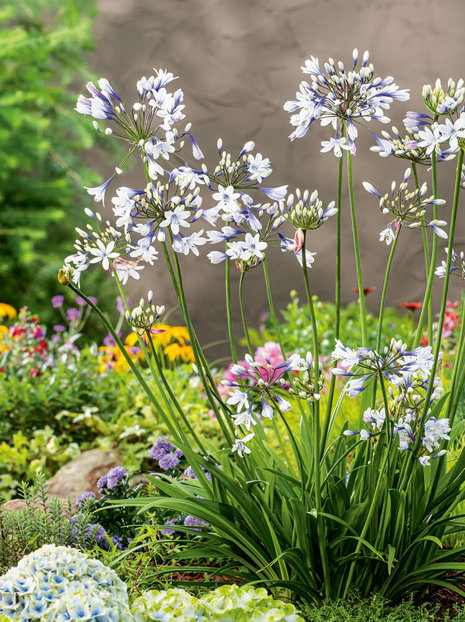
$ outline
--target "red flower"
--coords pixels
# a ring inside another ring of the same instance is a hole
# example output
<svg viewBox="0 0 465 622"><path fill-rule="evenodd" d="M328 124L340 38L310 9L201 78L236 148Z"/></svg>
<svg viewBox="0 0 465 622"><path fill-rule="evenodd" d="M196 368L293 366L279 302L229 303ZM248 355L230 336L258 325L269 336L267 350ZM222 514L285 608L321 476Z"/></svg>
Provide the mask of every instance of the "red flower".
<svg viewBox="0 0 465 622"><path fill-rule="evenodd" d="M363 289L365 295L370 293L376 290L377 288L374 286L370 286L372 287L365 287L364 290ZM355 293L359 293L359 288L357 287L353 287L352 289Z"/></svg>
<svg viewBox="0 0 465 622"><path fill-rule="evenodd" d="M410 311L414 311L422 307L422 303L418 302L403 302L405 303L401 303L400 306L409 310Z"/></svg>
<svg viewBox="0 0 465 622"><path fill-rule="evenodd" d="M39 369L37 368L31 368L30 372L29 370L29 375L32 377L37 377L41 375L41 373Z"/></svg>

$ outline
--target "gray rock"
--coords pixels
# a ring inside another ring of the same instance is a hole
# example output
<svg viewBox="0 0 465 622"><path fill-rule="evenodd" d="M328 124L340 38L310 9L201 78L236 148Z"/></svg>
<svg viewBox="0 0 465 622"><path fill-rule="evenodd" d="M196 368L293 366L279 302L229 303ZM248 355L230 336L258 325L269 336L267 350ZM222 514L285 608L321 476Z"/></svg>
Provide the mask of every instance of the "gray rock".
<svg viewBox="0 0 465 622"><path fill-rule="evenodd" d="M74 459L62 467L57 472L48 482L49 494L63 498L70 498L74 500L84 492L88 490L97 493L97 480L104 475L113 467L121 463L121 457L117 451L96 449L92 449L84 452Z"/></svg>

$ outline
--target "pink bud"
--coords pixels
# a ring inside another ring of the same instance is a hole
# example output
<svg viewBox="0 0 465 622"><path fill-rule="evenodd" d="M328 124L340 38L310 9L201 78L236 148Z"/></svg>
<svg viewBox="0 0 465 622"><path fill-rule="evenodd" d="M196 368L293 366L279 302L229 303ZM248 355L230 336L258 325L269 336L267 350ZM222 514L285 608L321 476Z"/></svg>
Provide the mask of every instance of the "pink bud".
<svg viewBox="0 0 465 622"><path fill-rule="evenodd" d="M294 238L294 253L297 254L302 248L304 241L304 234L303 230L300 228L296 230Z"/></svg>

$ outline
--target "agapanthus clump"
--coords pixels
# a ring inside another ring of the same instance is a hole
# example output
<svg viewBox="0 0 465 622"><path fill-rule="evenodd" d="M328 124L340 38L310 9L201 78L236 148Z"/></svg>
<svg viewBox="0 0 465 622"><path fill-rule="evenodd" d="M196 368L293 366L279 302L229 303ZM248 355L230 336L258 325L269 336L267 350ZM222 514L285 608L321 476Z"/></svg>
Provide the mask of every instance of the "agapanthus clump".
<svg viewBox="0 0 465 622"><path fill-rule="evenodd" d="M421 447L417 457L423 465L428 465L431 457L435 458L444 454L433 452L439 448L441 440L448 439L450 428L448 419L437 419L431 416L430 405L441 397L442 390L439 377L431 378L434 359L430 346L418 347L408 352L406 344L393 339L382 355L369 348L351 350L338 341L332 358L342 366L332 370L333 374L350 378L344 389L351 398L357 397L376 378L382 383L386 383L390 404L385 401L383 407L378 409L370 408L364 412L364 421L369 428L358 431L348 430L343 433L349 435L359 434L363 441L383 430L398 437L400 450L412 449L415 444L419 431L422 430ZM433 390L427 405L425 401L430 382L433 382ZM422 427L422 422L424 415L427 419Z"/></svg>
<svg viewBox="0 0 465 622"><path fill-rule="evenodd" d="M341 157L343 149L356 153L355 140L359 134L356 125L373 119L386 124L390 119L383 114L394 100L405 101L409 98L408 90L400 90L390 76L383 79L374 76L374 66L369 62L369 52L365 51L362 58L361 66L357 67L359 60L358 50L354 48L351 68L346 68L342 61L336 62L331 58L324 65L324 71L320 68L318 59L312 56L301 69L304 74L310 75L311 82L302 81L295 101L289 101L284 104L284 109L292 114L290 123L296 128L289 137L292 141L305 135L314 121L318 120L322 126L331 125L336 134L328 141L322 141L322 151L333 151L337 157Z"/></svg>
<svg viewBox="0 0 465 622"><path fill-rule="evenodd" d="M394 218L385 229L380 232L380 241L385 241L388 246L394 241L401 227L417 228L429 226L439 238L447 238L447 234L440 228L448 224L444 220L434 219L429 221L425 220L426 207L444 205L445 201L441 199L436 199L432 196L427 196L427 186L425 182L419 189L408 191L408 181L411 175L411 168L407 168L402 181L397 188L396 182L392 182L390 191L382 195L370 182L362 182L366 191L378 197L380 210L384 215L391 214Z"/></svg>
<svg viewBox="0 0 465 622"><path fill-rule="evenodd" d="M118 578L115 572L95 559L89 558L78 550L64 546L46 545L23 558L17 565L0 578L0 613L12 620L46 619L51 620L70 620L99 619L114 622L131 618L126 584Z"/></svg>

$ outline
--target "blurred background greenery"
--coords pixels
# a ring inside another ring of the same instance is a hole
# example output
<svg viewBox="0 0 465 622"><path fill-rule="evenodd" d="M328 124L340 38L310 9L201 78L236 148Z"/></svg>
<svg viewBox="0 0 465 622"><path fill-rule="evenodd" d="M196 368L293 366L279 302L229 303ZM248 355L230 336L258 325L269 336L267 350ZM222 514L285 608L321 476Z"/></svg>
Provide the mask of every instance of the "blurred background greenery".
<svg viewBox="0 0 465 622"><path fill-rule="evenodd" d="M64 257L71 253L75 226L84 224L83 206L91 204L91 199L81 187L100 184L100 177L86 165L83 154L92 146L96 132L88 120L73 111L77 92L92 74L84 59L85 53L93 49L92 23L96 13L93 0L15 0L0 9L0 299L18 308L24 304L39 312L46 322L51 311L50 296L61 292L55 277Z"/></svg>

